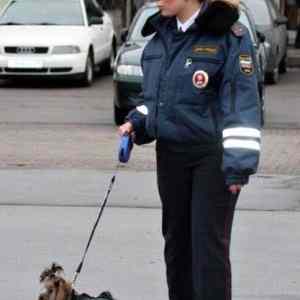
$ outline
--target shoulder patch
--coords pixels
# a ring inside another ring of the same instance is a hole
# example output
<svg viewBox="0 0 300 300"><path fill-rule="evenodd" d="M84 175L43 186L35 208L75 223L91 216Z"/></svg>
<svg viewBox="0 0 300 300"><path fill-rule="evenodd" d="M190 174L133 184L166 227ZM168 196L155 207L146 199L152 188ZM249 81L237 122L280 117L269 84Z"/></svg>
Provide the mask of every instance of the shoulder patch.
<svg viewBox="0 0 300 300"><path fill-rule="evenodd" d="M240 69L243 74L248 75L252 75L254 72L254 66L253 61L251 55L247 54L240 54L239 59L240 65Z"/></svg>
<svg viewBox="0 0 300 300"><path fill-rule="evenodd" d="M238 22L234 24L231 28L232 33L236 36L239 37L243 36L246 32L246 27L242 24Z"/></svg>

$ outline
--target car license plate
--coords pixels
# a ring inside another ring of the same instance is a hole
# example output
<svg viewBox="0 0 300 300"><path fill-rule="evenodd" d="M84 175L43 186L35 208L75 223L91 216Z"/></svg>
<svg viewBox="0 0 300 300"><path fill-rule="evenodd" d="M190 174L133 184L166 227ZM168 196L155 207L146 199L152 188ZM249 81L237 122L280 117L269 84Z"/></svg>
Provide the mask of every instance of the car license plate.
<svg viewBox="0 0 300 300"><path fill-rule="evenodd" d="M8 67L11 68L26 68L39 69L43 68L43 62L34 60L23 59L21 60L9 60L8 63Z"/></svg>

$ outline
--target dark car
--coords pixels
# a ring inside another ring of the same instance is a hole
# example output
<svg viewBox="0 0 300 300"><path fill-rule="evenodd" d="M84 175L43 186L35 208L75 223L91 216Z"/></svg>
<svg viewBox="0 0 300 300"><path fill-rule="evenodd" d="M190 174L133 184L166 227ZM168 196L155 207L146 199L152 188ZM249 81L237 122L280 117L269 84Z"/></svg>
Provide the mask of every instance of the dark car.
<svg viewBox="0 0 300 300"><path fill-rule="evenodd" d="M270 51L269 53L266 74L266 80L270 83L277 83L279 78L279 73L286 73L287 63L287 56L288 40L287 25L288 19L280 14L279 10L274 0L243 0L244 2L249 8L252 11L256 26L258 31L264 34L267 40L270 45Z"/></svg>
<svg viewBox="0 0 300 300"><path fill-rule="evenodd" d="M128 31L124 30L122 35L123 43L119 50L116 58L113 78L114 86L114 117L116 125L119 125L123 123L125 117L131 109L139 105L140 99L138 96L142 89L142 84L143 78L142 69L140 63L143 50L148 41L152 38L152 36L144 37L141 35L141 31L147 19L152 15L158 11L157 5L154 3L148 3L139 10ZM264 111L264 75L266 63L265 52L265 47L263 43L264 39L262 34L259 38L256 32L255 26L248 10L244 5L241 5L241 12L240 21L249 29L256 52L257 61L259 73L259 88L262 112Z"/></svg>
<svg viewBox="0 0 300 300"><path fill-rule="evenodd" d="M152 38L152 35L146 37L142 37L141 30L147 19L158 11L157 5L154 3L149 3L142 7L137 13L129 29L123 31L121 36L123 43L118 52L116 59L113 77L114 87L114 114L115 122L118 126L123 123L125 117L130 110L139 104L137 96L141 91L141 85L143 78L142 69L140 63L143 50L148 41Z"/></svg>

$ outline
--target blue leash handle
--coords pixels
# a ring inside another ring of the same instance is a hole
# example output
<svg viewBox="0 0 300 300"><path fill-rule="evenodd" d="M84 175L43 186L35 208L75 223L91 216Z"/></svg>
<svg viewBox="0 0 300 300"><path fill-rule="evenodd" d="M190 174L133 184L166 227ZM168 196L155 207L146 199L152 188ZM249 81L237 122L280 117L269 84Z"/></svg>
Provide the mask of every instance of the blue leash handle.
<svg viewBox="0 0 300 300"><path fill-rule="evenodd" d="M133 143L132 138L129 134L125 134L127 135L122 136L120 141L119 152L119 161L122 163L126 163L129 161L131 153L133 147Z"/></svg>

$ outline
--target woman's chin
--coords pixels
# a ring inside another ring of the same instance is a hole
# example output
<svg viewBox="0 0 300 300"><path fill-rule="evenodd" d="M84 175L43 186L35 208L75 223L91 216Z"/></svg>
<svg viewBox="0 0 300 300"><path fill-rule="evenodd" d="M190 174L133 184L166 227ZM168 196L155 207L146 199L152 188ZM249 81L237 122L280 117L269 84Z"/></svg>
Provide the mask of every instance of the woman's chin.
<svg viewBox="0 0 300 300"><path fill-rule="evenodd" d="M176 14L173 13L162 9L161 8L160 13L163 17L172 17L176 15Z"/></svg>

